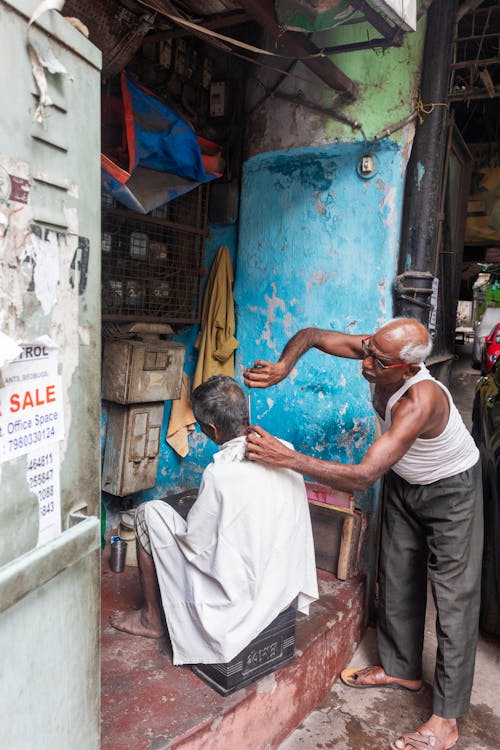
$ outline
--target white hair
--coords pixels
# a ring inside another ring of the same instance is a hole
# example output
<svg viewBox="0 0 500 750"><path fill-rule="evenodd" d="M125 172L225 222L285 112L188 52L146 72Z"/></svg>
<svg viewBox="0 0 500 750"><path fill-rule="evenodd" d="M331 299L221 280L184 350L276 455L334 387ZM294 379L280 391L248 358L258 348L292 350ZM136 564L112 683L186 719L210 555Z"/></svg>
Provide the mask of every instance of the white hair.
<svg viewBox="0 0 500 750"><path fill-rule="evenodd" d="M425 360L429 355L432 349L432 342L429 337L427 344L418 344L408 343L403 346L400 351L400 357L403 362L413 364L419 364L425 361Z"/></svg>
<svg viewBox="0 0 500 750"><path fill-rule="evenodd" d="M402 345L399 353L400 359L404 362L410 364L419 364L425 361L432 349L433 343L429 333L422 324L415 320L413 322L420 326L425 333L427 338L426 343L414 343L411 341ZM409 318L396 317L383 326L381 330L385 329L389 326L395 323L402 323L402 327L409 322Z"/></svg>

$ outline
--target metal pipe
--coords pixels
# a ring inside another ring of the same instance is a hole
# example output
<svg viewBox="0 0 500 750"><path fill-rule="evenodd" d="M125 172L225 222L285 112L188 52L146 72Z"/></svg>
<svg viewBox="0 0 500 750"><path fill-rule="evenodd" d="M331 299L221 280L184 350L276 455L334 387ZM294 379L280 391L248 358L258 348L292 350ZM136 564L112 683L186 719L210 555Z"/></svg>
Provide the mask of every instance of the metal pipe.
<svg viewBox="0 0 500 750"><path fill-rule="evenodd" d="M322 51L329 56L337 54L342 54L354 51L359 51L368 49L379 48L385 49L394 46L401 46L402 42L397 43L394 41L388 40L384 38L375 38L369 40L327 47L322 48Z"/></svg>
<svg viewBox="0 0 500 750"><path fill-rule="evenodd" d="M396 287L396 308L399 315L414 317L427 326L429 322L429 306L432 290L432 282L438 252L439 218L438 207L440 203L443 177L443 168L447 139L448 112L447 106L454 37L457 0L451 0L446 3L434 2L428 12L423 64L421 97L429 112L417 127L406 176L399 272Z"/></svg>
<svg viewBox="0 0 500 750"><path fill-rule="evenodd" d="M327 116L349 126L354 130L358 130L362 128L361 124L359 121L351 119L331 108L326 107L307 100L299 95L293 95L278 91L276 91L271 95L275 97L303 107Z"/></svg>

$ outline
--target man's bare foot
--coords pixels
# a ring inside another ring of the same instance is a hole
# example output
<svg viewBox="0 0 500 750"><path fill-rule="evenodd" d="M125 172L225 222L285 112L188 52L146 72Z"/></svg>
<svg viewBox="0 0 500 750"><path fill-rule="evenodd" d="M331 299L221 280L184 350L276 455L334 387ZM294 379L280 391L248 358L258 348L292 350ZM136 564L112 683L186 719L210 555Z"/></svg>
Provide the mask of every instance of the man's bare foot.
<svg viewBox="0 0 500 750"><path fill-rule="evenodd" d="M428 721L419 727L417 731L400 737L394 742L390 746L392 750L413 750L417 748L424 750L451 750L455 748L458 737L458 729L456 719L446 719L433 714Z"/></svg>
<svg viewBox="0 0 500 750"><path fill-rule="evenodd" d="M373 666L364 668L351 668L343 670L340 675L342 681L347 685L351 687L362 688L382 688L384 687L406 689L412 691L418 691L422 684L422 680L406 680L387 675L382 666Z"/></svg>
<svg viewBox="0 0 500 750"><path fill-rule="evenodd" d="M115 612L110 616L109 621L112 626L117 629L133 635L137 635L152 638L161 638L164 634L164 630L161 623L151 622L143 609L124 612Z"/></svg>

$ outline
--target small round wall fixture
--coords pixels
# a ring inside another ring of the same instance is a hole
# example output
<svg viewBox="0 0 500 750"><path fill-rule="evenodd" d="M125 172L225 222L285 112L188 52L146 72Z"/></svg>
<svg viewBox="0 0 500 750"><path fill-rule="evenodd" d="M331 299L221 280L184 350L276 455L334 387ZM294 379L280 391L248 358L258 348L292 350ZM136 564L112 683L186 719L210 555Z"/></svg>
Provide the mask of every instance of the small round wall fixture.
<svg viewBox="0 0 500 750"><path fill-rule="evenodd" d="M374 177L377 173L374 157L370 154L363 154L359 159L356 167L356 171L359 177L365 180L368 180Z"/></svg>

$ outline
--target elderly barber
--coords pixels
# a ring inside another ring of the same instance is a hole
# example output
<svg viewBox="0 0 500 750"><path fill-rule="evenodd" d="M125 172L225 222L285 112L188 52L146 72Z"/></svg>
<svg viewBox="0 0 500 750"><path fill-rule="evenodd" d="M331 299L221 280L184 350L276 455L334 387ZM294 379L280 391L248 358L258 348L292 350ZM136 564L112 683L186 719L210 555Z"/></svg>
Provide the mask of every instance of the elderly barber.
<svg viewBox="0 0 500 750"><path fill-rule="evenodd" d="M371 386L372 403L383 433L370 447L358 465L323 460L291 451L257 425L249 429L247 457L277 467L286 467L342 490L365 490L385 473L386 495L383 512L379 580L378 640L380 665L342 672L342 681L353 687L400 687L416 692L422 684L421 669L428 576L437 609L437 654L433 695L433 714L415 731L400 737L391 743L392 750L451 750L458 739L457 718L466 712L470 702L478 629L483 526L481 476L478 451L447 389L432 377L423 363L432 348L428 331L414 319L395 319L369 337L310 328L299 331L287 344L277 364L259 360L243 374L247 387L265 388L283 380L304 353L313 347L333 356L362 360L362 374Z"/></svg>
<svg viewBox="0 0 500 750"><path fill-rule="evenodd" d="M131 634L157 638L164 634L162 609L164 614L173 649L173 663L225 663L232 659L297 598L297 608L307 615L310 603L318 597L313 539L304 479L293 471L255 464L245 458L248 406L243 390L230 376L213 376L196 388L192 396L193 411L202 431L220 447L203 474L198 496L185 521L169 504L161 500L146 502L136 512L137 558L145 603L140 610L116 613L109 618L113 627Z"/></svg>

